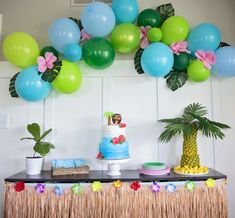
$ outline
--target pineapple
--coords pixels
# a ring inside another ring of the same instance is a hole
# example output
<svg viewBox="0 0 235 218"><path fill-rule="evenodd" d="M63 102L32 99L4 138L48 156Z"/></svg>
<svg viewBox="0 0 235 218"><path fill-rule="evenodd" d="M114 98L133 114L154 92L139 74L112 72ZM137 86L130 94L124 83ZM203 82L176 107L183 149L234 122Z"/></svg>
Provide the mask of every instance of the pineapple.
<svg viewBox="0 0 235 218"><path fill-rule="evenodd" d="M225 135L222 131L222 129L230 128L228 125L213 121L212 121L205 117L207 113L206 109L198 103L193 103L184 108L184 112L181 116L171 119L163 119L159 121L165 123L166 123L165 130L161 134L158 139L161 142L167 142L171 140L173 136L183 133L183 153L181 159L180 166L175 167L175 171L179 172L196 174L197 173L205 173L209 169L201 166L198 152L197 143L197 132L201 131L204 136L223 139Z"/></svg>

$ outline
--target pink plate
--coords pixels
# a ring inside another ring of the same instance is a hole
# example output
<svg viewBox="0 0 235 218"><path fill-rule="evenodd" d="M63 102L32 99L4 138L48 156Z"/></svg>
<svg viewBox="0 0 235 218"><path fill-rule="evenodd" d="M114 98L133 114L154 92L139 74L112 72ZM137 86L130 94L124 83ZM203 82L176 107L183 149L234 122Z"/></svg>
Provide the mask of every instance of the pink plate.
<svg viewBox="0 0 235 218"><path fill-rule="evenodd" d="M142 174L149 175L164 175L170 173L170 169L168 166L166 169L162 170L149 170L141 169L138 171Z"/></svg>

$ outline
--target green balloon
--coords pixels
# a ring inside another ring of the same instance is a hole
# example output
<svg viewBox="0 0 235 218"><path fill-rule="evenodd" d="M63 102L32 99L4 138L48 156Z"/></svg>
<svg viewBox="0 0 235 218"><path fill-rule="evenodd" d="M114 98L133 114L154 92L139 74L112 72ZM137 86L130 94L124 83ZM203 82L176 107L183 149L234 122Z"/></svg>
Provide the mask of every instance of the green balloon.
<svg viewBox="0 0 235 218"><path fill-rule="evenodd" d="M83 46L82 48L82 52L84 60L87 64L93 68L98 69L103 69L109 67L113 62L115 57L115 53L114 49L112 45L107 39L101 38L96 37L86 41Z"/></svg>
<svg viewBox="0 0 235 218"><path fill-rule="evenodd" d="M144 26L158 27L162 24L161 23L160 13L153 9L146 9L142 11L139 15L137 19L137 24L138 26L142 26L146 27Z"/></svg>
<svg viewBox="0 0 235 218"><path fill-rule="evenodd" d="M120 24L115 27L111 35L111 42L113 45L116 51L120 52L121 53L129 53L133 52L138 48L140 41L140 32L139 28L135 25L130 23L122 23L124 24Z"/></svg>
<svg viewBox="0 0 235 218"><path fill-rule="evenodd" d="M181 53L178 55L174 54L174 66L173 64L174 69L179 70L183 70L187 69L188 66L190 61L190 57L189 54L185 53Z"/></svg>
<svg viewBox="0 0 235 218"><path fill-rule="evenodd" d="M80 70L76 64L65 60L62 61L62 66L59 74L56 78L52 83L53 88L54 88L59 92L66 94L68 94L72 93L76 91L80 88L82 81L82 74Z"/></svg>
<svg viewBox="0 0 235 218"><path fill-rule="evenodd" d="M193 60L195 61L192 61L189 65L187 69L188 77L193 81L198 82L202 82L206 80L210 75L210 70L207 69L202 62L198 60Z"/></svg>
<svg viewBox="0 0 235 218"><path fill-rule="evenodd" d="M162 42L168 45L171 45L172 43L182 41L186 39L188 35L189 31L189 25L186 19L180 16L171 16L165 21L164 22L161 28L162 34L163 34L162 38Z"/></svg>
<svg viewBox="0 0 235 218"><path fill-rule="evenodd" d="M46 52L50 52L54 54L57 58L59 57L59 53L51 46L45 46L45 48L44 46L40 52L40 55L42 56L46 56L45 55Z"/></svg>
<svg viewBox="0 0 235 218"><path fill-rule="evenodd" d="M160 29L155 27L153 28L152 28L148 31L147 36L148 40L151 42L158 42L160 41L162 37L162 33Z"/></svg>

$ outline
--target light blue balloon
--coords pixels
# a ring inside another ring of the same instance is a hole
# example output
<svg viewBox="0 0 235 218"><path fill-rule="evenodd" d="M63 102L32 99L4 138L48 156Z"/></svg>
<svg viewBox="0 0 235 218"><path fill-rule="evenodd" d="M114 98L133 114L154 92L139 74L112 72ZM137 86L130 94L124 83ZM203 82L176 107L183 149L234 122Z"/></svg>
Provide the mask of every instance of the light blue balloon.
<svg viewBox="0 0 235 218"><path fill-rule="evenodd" d="M216 50L215 54L216 58L216 64L212 66L212 70L211 72L215 75L221 77L230 77L235 76L235 47L229 46L225 46L227 47L222 47L217 50Z"/></svg>
<svg viewBox="0 0 235 218"><path fill-rule="evenodd" d="M16 91L19 96L26 101L30 101L31 102L43 100L45 98L50 94L51 88L51 84L47 82L42 80L40 75L38 75L38 69L37 65L34 65L23 70L19 73L16 79L15 84Z"/></svg>
<svg viewBox="0 0 235 218"><path fill-rule="evenodd" d="M112 3L112 8L116 17L116 22L119 23L133 23L138 15L139 10L138 3L136 0L113 0Z"/></svg>
<svg viewBox="0 0 235 218"><path fill-rule="evenodd" d="M63 53L66 45L71 44L78 43L80 39L80 30L78 26L73 20L66 18L61 18L56 20L50 25L48 34L50 42L55 49L61 53Z"/></svg>
<svg viewBox="0 0 235 218"><path fill-rule="evenodd" d="M113 29L115 25L115 16L111 8L106 4L102 2L95 2L88 4L84 9L81 14L81 21L85 31L89 34L95 37L103 37L109 35Z"/></svg>
<svg viewBox="0 0 235 218"><path fill-rule="evenodd" d="M158 77L162 77L168 74L172 68L173 66L174 60L172 50L166 45L162 43L158 42L150 44L147 48L144 49L144 50L141 57L141 65L145 73L151 75L149 76Z"/></svg>
<svg viewBox="0 0 235 218"><path fill-rule="evenodd" d="M64 50L64 58L69 61L73 62L78 61L81 59L82 55L82 48L77 44L69 44L71 45L67 45Z"/></svg>
<svg viewBox="0 0 235 218"><path fill-rule="evenodd" d="M221 41L221 33L219 29L214 25L209 23L202 23L195 27L190 33L187 42L188 40L188 49L194 54L197 50L212 51L216 50L218 47Z"/></svg>

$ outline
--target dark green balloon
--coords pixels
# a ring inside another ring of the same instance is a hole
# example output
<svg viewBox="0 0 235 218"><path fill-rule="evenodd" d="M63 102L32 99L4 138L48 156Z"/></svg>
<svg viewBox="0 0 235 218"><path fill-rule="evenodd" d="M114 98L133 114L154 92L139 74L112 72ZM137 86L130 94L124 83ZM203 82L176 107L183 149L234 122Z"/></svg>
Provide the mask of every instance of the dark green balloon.
<svg viewBox="0 0 235 218"><path fill-rule="evenodd" d="M144 26L159 27L161 24L161 20L159 12L155 11L157 10L151 9L146 9L142 11L138 16L137 20L137 24L138 26L142 26L146 27Z"/></svg>
<svg viewBox="0 0 235 218"><path fill-rule="evenodd" d="M186 70L188 66L190 61L190 57L189 54L185 53L181 53L178 55L174 54L174 63L173 68L177 70Z"/></svg>
<svg viewBox="0 0 235 218"><path fill-rule="evenodd" d="M51 46L46 46L43 48L42 49L40 52L40 55L42 56L46 56L45 55L46 52L50 52L54 54L57 58L59 57L59 53Z"/></svg>
<svg viewBox="0 0 235 218"><path fill-rule="evenodd" d="M83 45L82 50L83 57L85 62L90 66L93 68L98 69L103 69L109 67L113 62L115 57L115 53L114 49L112 45L107 39L101 38L96 37L86 41Z"/></svg>

